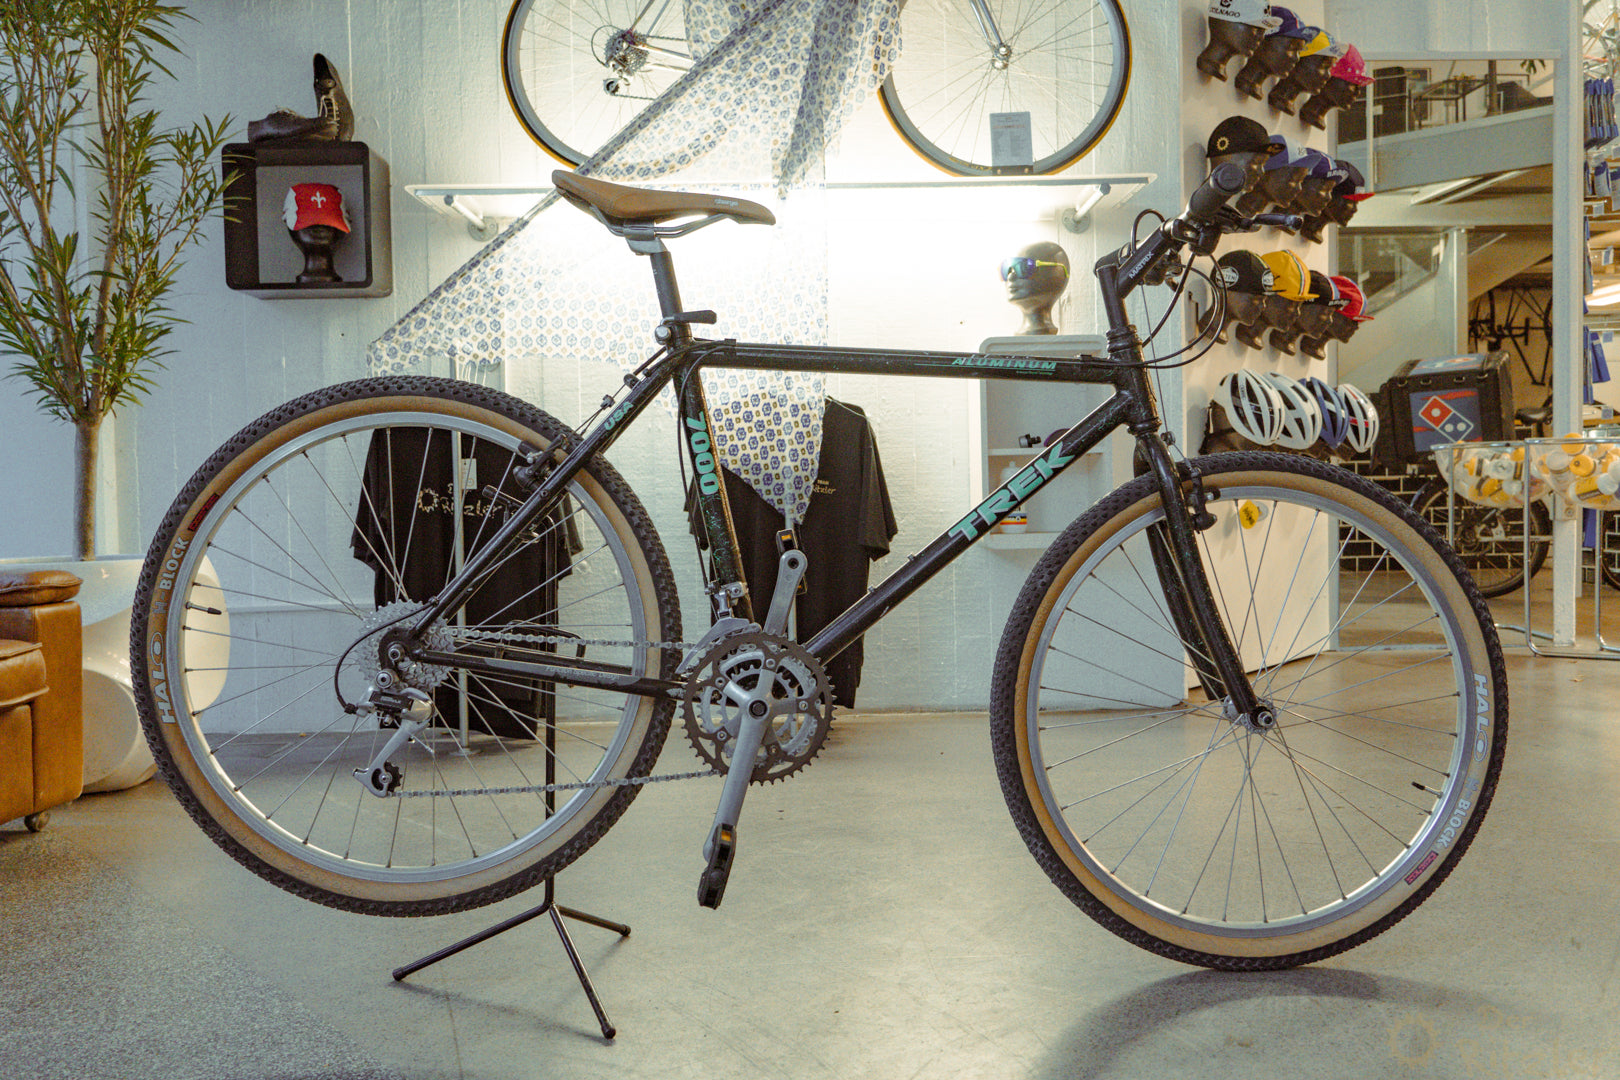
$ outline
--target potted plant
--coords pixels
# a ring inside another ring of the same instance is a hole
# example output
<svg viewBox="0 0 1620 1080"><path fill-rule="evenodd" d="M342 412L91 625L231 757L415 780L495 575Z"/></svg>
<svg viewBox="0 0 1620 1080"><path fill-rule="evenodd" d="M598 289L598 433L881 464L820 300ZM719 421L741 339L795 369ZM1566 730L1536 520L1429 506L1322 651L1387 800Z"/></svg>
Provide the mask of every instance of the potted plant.
<svg viewBox="0 0 1620 1080"><path fill-rule="evenodd" d="M145 98L157 77L171 77L162 60L178 50L168 35L185 14L179 7L146 0L0 0L0 353L15 356L9 375L28 384L42 411L75 427L75 541L78 563L54 562L86 579L79 598L84 619L85 790L126 788L149 777L154 769L133 710L126 642L138 560L95 560L95 520L98 441L105 417L149 394L177 316L165 305L186 251L200 239L202 224L220 202L225 181L211 163L224 140L229 119L168 128Z"/></svg>
<svg viewBox="0 0 1620 1080"><path fill-rule="evenodd" d="M188 17L179 7L146 0L3 0L0 4L0 350L19 357L9 374L29 384L43 411L75 426L75 533L78 558L94 558L97 455L101 425L108 415L150 393L166 339L179 319L164 303L188 249L200 239L202 223L220 203L224 181L211 162L225 139L229 119L168 128L144 97L157 76L171 76L161 60L177 48L168 36L177 21Z"/></svg>

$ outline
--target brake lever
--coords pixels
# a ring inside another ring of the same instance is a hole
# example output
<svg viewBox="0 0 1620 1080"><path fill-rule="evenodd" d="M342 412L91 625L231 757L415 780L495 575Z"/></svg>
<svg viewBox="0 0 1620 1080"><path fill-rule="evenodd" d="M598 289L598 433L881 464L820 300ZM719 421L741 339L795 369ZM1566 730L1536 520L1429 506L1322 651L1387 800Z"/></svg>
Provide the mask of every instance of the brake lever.
<svg viewBox="0 0 1620 1080"><path fill-rule="evenodd" d="M1223 232L1230 233L1242 232L1244 233L1256 231L1259 227L1255 219L1244 216L1229 206L1221 209L1217 215L1216 220Z"/></svg>
<svg viewBox="0 0 1620 1080"><path fill-rule="evenodd" d="M1264 226L1272 226L1296 233L1303 228L1304 222L1303 216L1295 214L1281 213L1283 214L1258 214L1251 219L1255 227Z"/></svg>

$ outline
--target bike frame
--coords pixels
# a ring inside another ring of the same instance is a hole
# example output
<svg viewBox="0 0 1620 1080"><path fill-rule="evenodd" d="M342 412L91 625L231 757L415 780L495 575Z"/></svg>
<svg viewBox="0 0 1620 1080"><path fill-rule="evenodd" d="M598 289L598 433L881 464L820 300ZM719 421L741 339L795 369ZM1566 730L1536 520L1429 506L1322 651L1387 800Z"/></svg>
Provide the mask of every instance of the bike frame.
<svg viewBox="0 0 1620 1080"><path fill-rule="evenodd" d="M683 445L695 472L698 511L711 543L714 591L726 607L734 600L743 619L750 615L725 488L719 476L699 373L704 366L789 371L933 377L1012 379L1113 387L1113 395L1067 429L1054 443L808 641L803 646L823 661L835 656L1075 461L1121 426L1136 436L1138 473L1152 473L1167 518L1152 538L1152 556L1173 619L1202 682L1212 695L1228 696L1238 715L1254 715L1260 706L1219 614L1196 547L1194 517L1203 510L1201 485L1174 465L1161 432L1161 420L1136 333L1125 315L1124 299L1175 244L1157 232L1123 263L1118 252L1096 267L1109 325L1109 356L1072 358L760 344L694 338L691 323L713 321L713 313L682 310L670 255L651 228L642 235L626 231L632 250L650 258L663 316L657 335L666 346L643 365L622 401L578 442L531 454L531 466L551 465L522 504L394 643L414 660L495 675L520 676L645 695L681 696L685 681L549 652L470 643L448 652L423 647L425 631L459 605L562 497L566 486L587 462L606 451L666 385L676 385ZM1191 483L1195 505L1182 488Z"/></svg>

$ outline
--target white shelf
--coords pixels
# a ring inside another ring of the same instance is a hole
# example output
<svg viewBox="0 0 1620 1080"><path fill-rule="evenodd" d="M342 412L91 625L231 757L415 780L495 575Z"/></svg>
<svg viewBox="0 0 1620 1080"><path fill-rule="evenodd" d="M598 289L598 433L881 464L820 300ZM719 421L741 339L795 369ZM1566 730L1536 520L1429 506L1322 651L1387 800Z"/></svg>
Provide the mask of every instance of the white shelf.
<svg viewBox="0 0 1620 1080"><path fill-rule="evenodd" d="M515 220L554 190L549 186L489 184L414 184L405 186L405 191L435 213L465 224L475 239L492 239L500 222Z"/></svg>
<svg viewBox="0 0 1620 1080"><path fill-rule="evenodd" d="M891 191L901 198L905 214L930 217L960 207L963 192L984 192L986 201L999 205L1012 198L1035 214L1068 215L1076 230L1087 215L1122 205L1157 177L1153 174L1134 173L1068 177L943 178L927 181L829 183L828 192L879 197ZM550 185L428 183L405 185L405 191L435 213L466 224L475 235L493 235L496 223L518 218L554 190Z"/></svg>

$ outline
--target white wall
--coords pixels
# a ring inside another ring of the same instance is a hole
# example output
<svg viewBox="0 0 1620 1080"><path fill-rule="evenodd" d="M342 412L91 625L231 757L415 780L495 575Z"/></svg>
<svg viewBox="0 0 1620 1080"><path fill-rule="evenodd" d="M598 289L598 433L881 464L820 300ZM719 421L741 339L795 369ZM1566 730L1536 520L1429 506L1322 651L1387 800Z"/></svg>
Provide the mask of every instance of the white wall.
<svg viewBox="0 0 1620 1080"><path fill-rule="evenodd" d="M1559 16L1576 0L1495 0L1460 3L1455 0L1329 0L1332 28L1339 28L1366 55L1380 54L1409 56L1419 52L1486 52L1535 55L1558 55L1565 46L1565 27Z"/></svg>
<svg viewBox="0 0 1620 1080"><path fill-rule="evenodd" d="M139 552L184 479L230 434L275 404L331 382L362 376L364 348L479 247L460 229L403 194L407 182L536 182L553 167L513 121L500 86L496 51L507 0L304 0L216 3L189 5L199 21L182 29L186 58L173 65L178 82L160 89L159 103L173 120L230 113L237 129L277 107L311 111L310 55L322 50L340 69L358 118L356 135L391 163L395 293L386 299L264 301L227 291L217 226L179 279L173 305L185 320L155 394L119 422L107 444L118 465L119 515L103 532L102 551ZM1082 172L1149 172L1161 179L1082 237L1063 233L1054 220L1015 220L988 209L940 218L901 214L842 223L830 237L834 341L966 349L1015 325L993 270L998 259L1039 238L1063 242L1078 273L1065 311L1067 332L1100 330L1088 272L1099 245L1117 245L1138 208L1179 209L1193 141L1182 129L1184 40L1196 0L1134 0L1126 6L1134 45L1133 77L1124 111L1101 146L1076 168ZM1033 556L981 549L971 552L877 628L869 638L862 707L983 706L999 622ZM902 531L895 550L911 552L948 526L967 502L967 382L834 379L830 392L866 407L875 424ZM39 419L15 382L0 383L0 424L10 456L0 480L0 557L58 554L69 548L71 429ZM689 625L700 617L679 508L667 482L668 441L650 430L643 441L620 446L614 459L645 496L680 565ZM936 177L900 144L873 103L856 116L828 171L830 180ZM1327 20L1360 42L1397 27L1402 48L1439 33L1447 5L1339 0ZM616 376L593 368L515 374L510 383L566 419L578 421ZM1521 1L1450 22L1483 24L1493 46L1515 26L1534 27L1533 4ZM870 252L898 253L907 270L897 274L874 264Z"/></svg>

